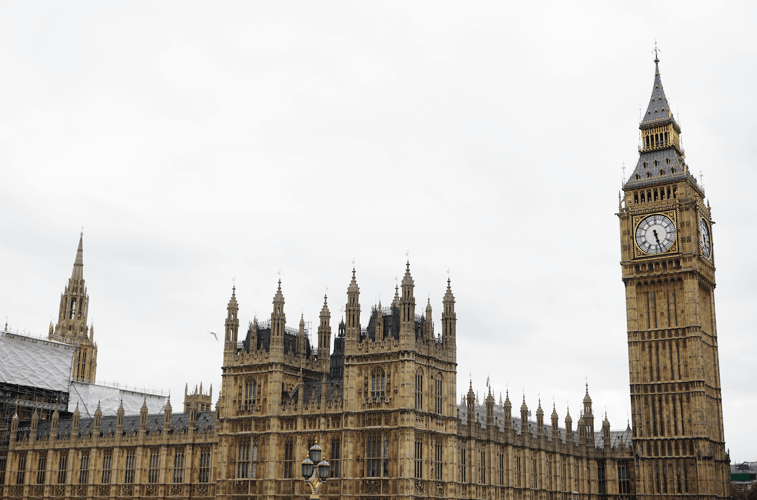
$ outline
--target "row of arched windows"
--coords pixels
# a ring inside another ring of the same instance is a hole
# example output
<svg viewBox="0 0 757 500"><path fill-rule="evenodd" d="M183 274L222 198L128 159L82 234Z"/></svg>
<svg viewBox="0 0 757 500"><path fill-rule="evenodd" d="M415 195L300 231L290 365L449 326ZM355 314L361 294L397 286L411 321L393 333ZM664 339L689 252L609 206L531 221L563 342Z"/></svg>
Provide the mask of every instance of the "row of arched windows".
<svg viewBox="0 0 757 500"><path fill-rule="evenodd" d="M666 187L662 187L638 191L634 193L634 204L653 202L654 201L663 201L677 198L677 186L668 186Z"/></svg>

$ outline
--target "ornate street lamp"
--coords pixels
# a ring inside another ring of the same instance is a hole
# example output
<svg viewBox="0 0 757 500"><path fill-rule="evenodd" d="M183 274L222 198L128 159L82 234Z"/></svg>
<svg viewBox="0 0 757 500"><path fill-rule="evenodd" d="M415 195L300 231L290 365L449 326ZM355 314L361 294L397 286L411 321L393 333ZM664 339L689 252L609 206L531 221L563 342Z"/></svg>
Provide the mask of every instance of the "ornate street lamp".
<svg viewBox="0 0 757 500"><path fill-rule="evenodd" d="M326 460L322 460L322 448L316 443L309 449L309 456L302 461L302 475L306 482L310 487L311 491L310 500L319 500L318 489L329 477L330 465Z"/></svg>

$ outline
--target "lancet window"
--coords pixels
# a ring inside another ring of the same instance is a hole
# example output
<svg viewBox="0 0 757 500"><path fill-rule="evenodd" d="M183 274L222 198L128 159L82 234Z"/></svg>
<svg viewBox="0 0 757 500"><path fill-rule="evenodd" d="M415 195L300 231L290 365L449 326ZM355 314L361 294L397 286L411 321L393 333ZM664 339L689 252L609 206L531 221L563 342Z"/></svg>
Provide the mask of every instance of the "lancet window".
<svg viewBox="0 0 757 500"><path fill-rule="evenodd" d="M366 450L365 477L388 477L388 436L377 433L368 435L366 442Z"/></svg>
<svg viewBox="0 0 757 500"><path fill-rule="evenodd" d="M371 398L384 398L386 389L386 376L384 370L379 367L375 367L371 375Z"/></svg>
<svg viewBox="0 0 757 500"><path fill-rule="evenodd" d="M415 409L419 410L423 410L423 371L419 368L416 373L415 382Z"/></svg>

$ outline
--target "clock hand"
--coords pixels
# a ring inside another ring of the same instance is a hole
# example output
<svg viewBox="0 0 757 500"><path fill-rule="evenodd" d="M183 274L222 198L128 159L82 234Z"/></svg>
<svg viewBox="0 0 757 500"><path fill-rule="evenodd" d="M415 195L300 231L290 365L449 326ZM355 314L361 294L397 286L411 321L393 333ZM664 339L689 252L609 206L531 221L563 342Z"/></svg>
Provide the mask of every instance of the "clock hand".
<svg viewBox="0 0 757 500"><path fill-rule="evenodd" d="M657 243L660 248L660 253L662 253L663 249L658 237L657 231L655 230L653 230L653 233L657 242Z"/></svg>

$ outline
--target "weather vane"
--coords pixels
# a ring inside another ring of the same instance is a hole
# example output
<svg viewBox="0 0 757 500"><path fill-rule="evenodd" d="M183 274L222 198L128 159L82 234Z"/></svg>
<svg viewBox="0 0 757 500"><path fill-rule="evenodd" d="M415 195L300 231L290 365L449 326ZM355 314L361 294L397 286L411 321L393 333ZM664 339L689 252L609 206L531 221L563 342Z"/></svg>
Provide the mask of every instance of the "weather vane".
<svg viewBox="0 0 757 500"><path fill-rule="evenodd" d="M662 51L658 49L656 38L655 40L655 47L653 53L654 51L655 57L655 62L659 62L658 53Z"/></svg>

